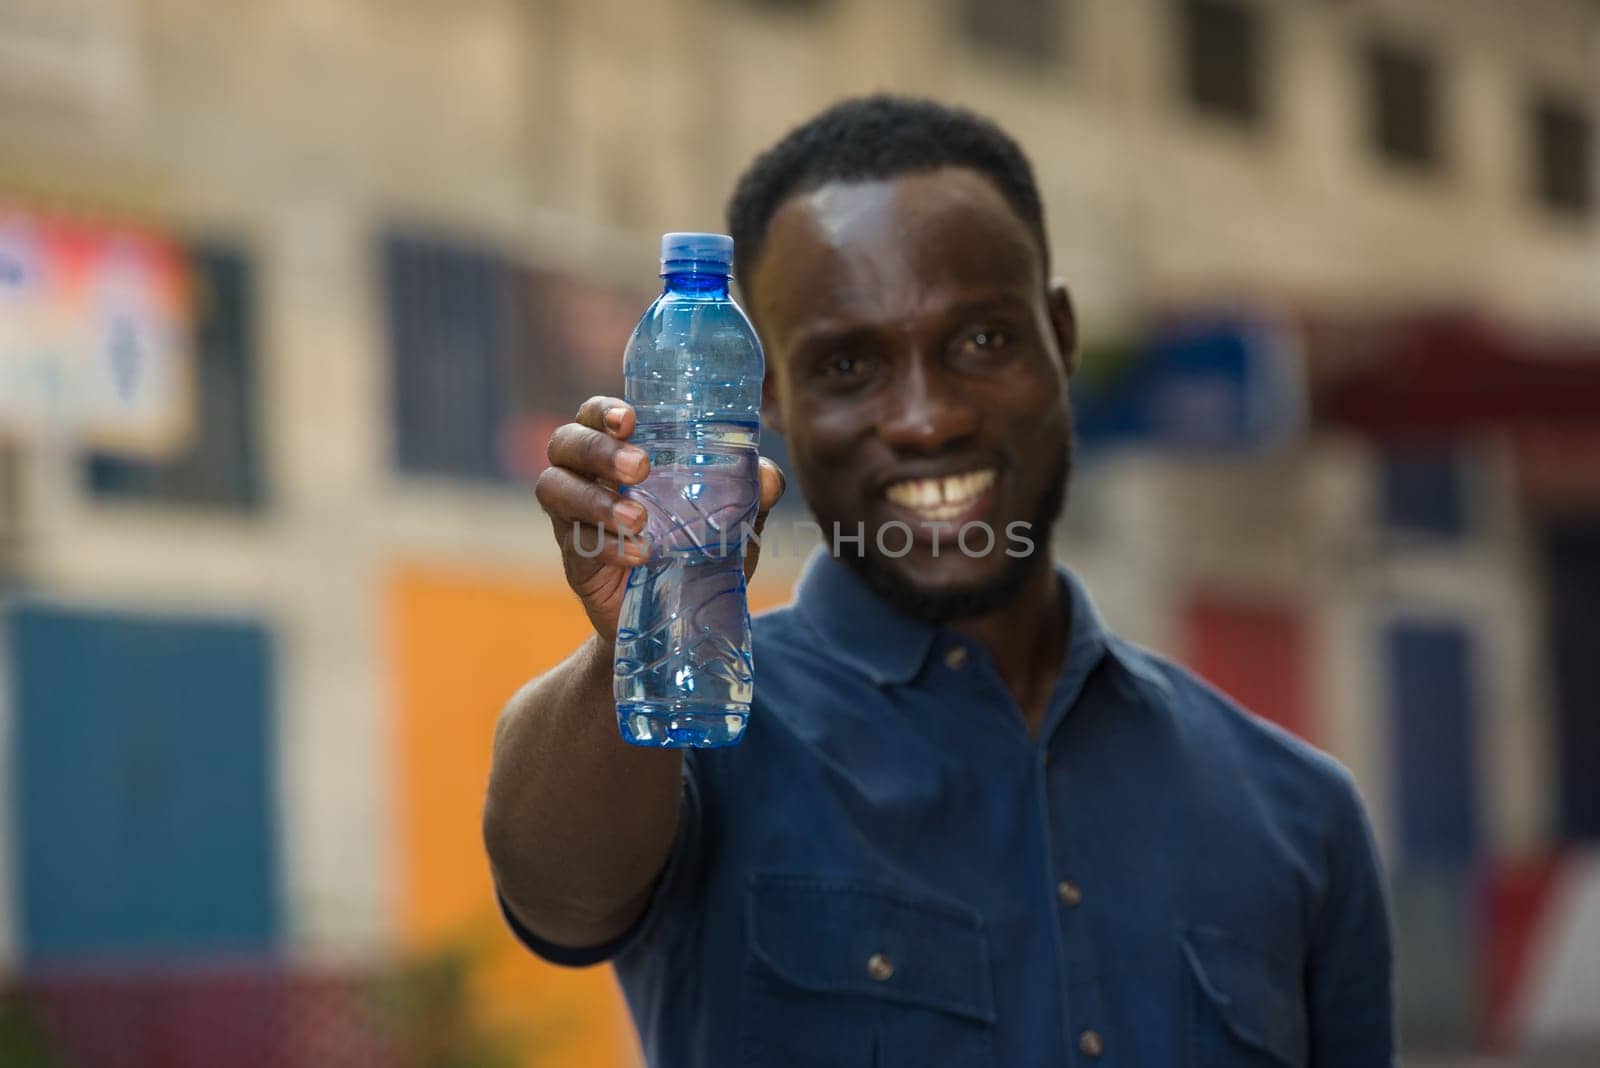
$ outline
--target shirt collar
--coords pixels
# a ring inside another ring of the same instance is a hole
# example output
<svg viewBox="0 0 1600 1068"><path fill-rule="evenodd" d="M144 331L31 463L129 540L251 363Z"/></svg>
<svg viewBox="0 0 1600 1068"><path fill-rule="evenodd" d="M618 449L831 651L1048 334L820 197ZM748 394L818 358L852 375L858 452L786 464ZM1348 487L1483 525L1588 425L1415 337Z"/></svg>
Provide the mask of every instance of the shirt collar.
<svg viewBox="0 0 1600 1068"><path fill-rule="evenodd" d="M920 672L942 628L898 611L871 589L855 570L820 547L807 562L797 585L796 608L819 635L827 653L879 684L905 684ZM1053 566L1066 599L1070 629L1062 681L1078 687L1107 651L1110 635L1080 579L1059 562Z"/></svg>
<svg viewBox="0 0 1600 1068"><path fill-rule="evenodd" d="M824 547L816 550L807 563L797 585L796 607L819 635L828 653L878 684L904 684L920 671L937 631L936 625L900 612L872 590L850 566L832 556Z"/></svg>

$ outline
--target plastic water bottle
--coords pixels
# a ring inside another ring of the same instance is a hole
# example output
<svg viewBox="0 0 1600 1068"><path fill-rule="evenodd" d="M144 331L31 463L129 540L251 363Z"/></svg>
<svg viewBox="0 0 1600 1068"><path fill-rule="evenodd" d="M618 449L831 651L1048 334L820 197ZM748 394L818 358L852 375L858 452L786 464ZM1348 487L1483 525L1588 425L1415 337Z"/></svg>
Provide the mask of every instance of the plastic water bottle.
<svg viewBox="0 0 1600 1068"><path fill-rule="evenodd" d="M751 637L743 564L745 540L757 511L759 415L764 359L754 328L728 292L734 244L728 236L700 233L668 233L661 240L662 293L644 313L625 352L625 397L637 412L632 442L647 452L651 467L646 481L621 491L646 507L650 558L630 573L621 609L614 662L614 691L622 737L631 744L655 747L720 747L739 742L747 722L753 684Z"/></svg>

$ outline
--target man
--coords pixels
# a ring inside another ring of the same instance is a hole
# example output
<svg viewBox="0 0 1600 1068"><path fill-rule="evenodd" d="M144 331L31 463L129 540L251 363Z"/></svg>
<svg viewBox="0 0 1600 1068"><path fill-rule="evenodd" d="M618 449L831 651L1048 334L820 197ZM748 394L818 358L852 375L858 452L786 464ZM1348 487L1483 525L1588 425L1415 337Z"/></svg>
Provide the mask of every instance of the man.
<svg viewBox="0 0 1600 1068"><path fill-rule="evenodd" d="M513 698L498 728L484 830L505 913L522 941L547 960L576 965L613 960L652 1065L976 1066L1384 1065L1391 1062L1390 951L1380 877L1367 823L1348 774L1330 759L1244 712L1179 668L1108 633L1075 576L1049 559L1049 531L1063 502L1073 451L1067 381L1075 366L1076 327L1066 288L1050 279L1042 209L1029 164L1013 142L985 119L927 102L880 97L845 102L803 125L751 165L728 210L744 295L767 352L765 417L786 434L803 494L839 553L810 560L792 605L755 620L755 703L742 745L687 753L631 749L618 739L610 660L630 548L614 536L602 556L585 560L573 543L640 529L641 515L609 487L645 477L644 455L626 442L635 417L622 401L596 397L553 436L537 495L552 518L570 580L596 630L582 649ZM763 466L762 514L781 494L781 475Z"/></svg>

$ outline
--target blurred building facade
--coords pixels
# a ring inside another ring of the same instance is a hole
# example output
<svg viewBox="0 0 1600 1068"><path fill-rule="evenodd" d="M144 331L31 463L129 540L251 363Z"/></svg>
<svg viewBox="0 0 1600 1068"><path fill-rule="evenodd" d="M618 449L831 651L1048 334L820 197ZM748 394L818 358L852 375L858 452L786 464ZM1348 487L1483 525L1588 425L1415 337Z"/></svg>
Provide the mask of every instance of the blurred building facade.
<svg viewBox="0 0 1600 1068"><path fill-rule="evenodd" d="M841 96L880 89L929 94L997 117L1035 160L1059 273L1071 283L1089 344L1078 398L1084 456L1058 546L1121 632L1179 657L1257 710L1333 752L1358 775L1391 871L1401 952L1402 1020L1413 1049L1525 1051L1600 1043L1600 673L1600 6L1588 0L990 0L696 0L640 7L617 0L290 0L272 5L171 0L0 0L0 208L116 231L133 224L185 249L195 285L193 435L176 456L116 455L32 432L0 447L1 692L0 967L89 1064L213 1063L242 1027L280 1036L240 1063L353 1063L387 1056L357 985L423 953L466 955L497 1039L547 1049L546 1063L628 1063L636 1054L607 975L555 973L517 955L497 928L475 825L494 714L518 683L559 659L584 632L528 486L548 433L590 392L615 390L621 343L652 291L654 238L665 229L720 229L724 196L746 161L791 125ZM758 604L784 601L799 561L770 559L757 583ZM299 1011L313 986L337 1010Z"/></svg>

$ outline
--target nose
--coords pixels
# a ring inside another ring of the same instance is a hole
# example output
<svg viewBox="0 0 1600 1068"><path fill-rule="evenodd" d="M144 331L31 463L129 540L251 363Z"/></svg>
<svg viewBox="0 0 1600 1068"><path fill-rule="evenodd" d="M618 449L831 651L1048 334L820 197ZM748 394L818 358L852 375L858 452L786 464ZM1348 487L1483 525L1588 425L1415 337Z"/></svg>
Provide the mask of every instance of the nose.
<svg viewBox="0 0 1600 1068"><path fill-rule="evenodd" d="M920 360L912 360L889 393L879 427L880 436L887 444L900 449L918 452L936 452L973 434L979 426L979 412L950 376Z"/></svg>

